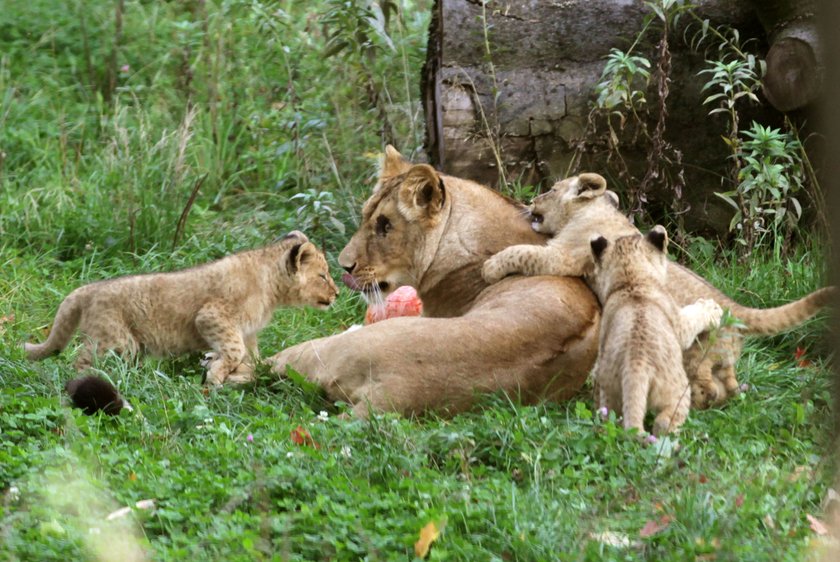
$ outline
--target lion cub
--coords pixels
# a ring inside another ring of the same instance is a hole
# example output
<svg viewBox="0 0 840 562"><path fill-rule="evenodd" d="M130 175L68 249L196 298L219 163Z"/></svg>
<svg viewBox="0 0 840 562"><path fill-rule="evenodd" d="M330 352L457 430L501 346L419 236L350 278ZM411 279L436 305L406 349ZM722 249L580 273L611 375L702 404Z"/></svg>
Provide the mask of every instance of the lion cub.
<svg viewBox="0 0 840 562"><path fill-rule="evenodd" d="M617 209L618 199L617 194L606 190L606 180L597 173L583 173L557 182L548 192L535 197L531 205L532 230L552 236L545 246L527 245L510 246L490 257L483 265L482 274L485 281L492 284L510 274L535 275L579 276L591 273L593 262L588 242L595 231L611 239L639 232Z"/></svg>
<svg viewBox="0 0 840 562"><path fill-rule="evenodd" d="M607 190L606 180L596 173L584 173L556 182L549 191L535 198L531 205L532 227L535 231L552 236L546 246L514 245L494 255L485 262L482 273L487 283L493 283L509 274L585 276L591 274L594 265L588 242L596 232L610 239L639 232L619 210L617 194ZM749 335L773 335L798 325L817 313L833 299L836 292L834 286L820 289L796 301L770 309L759 309L742 306L719 291L706 281L686 268L672 262L668 264L667 289L679 305L691 304L700 298L708 298L727 308L739 324L723 326L714 333L702 334L698 340L684 355L684 365L692 386L692 405L696 408L704 408L721 403L739 391L735 368L743 346L743 337Z"/></svg>
<svg viewBox="0 0 840 562"><path fill-rule="evenodd" d="M683 350L689 348L700 333L719 323L723 312L720 306L711 299L701 299L680 308L666 289L667 263L666 251L668 240L664 227L656 226L645 236L634 234L620 237L611 242L599 234L592 238L590 246L594 261L592 286L603 307L598 356L593 372L594 380L599 391L598 406L622 412L625 428L635 428L642 432L645 413L649 407L657 413L653 426L653 434L660 435L673 431L683 424L690 408L691 392L687 376L683 366Z"/></svg>
<svg viewBox="0 0 840 562"><path fill-rule="evenodd" d="M60 305L47 340L40 344L24 344L28 359L36 360L61 351L67 344L78 326L84 337L83 347L75 364L77 370L88 369L94 356L100 356L110 350L122 355L134 356L141 352L162 356L212 349L206 379L206 383L217 385L225 381L244 382L253 379L253 366L251 358L257 355L257 334L270 320L277 306L312 306L324 309L334 302L339 291L330 276L325 256L300 231L294 231L273 244L263 248L234 254L213 262L177 272L127 276L86 285L71 292Z"/></svg>

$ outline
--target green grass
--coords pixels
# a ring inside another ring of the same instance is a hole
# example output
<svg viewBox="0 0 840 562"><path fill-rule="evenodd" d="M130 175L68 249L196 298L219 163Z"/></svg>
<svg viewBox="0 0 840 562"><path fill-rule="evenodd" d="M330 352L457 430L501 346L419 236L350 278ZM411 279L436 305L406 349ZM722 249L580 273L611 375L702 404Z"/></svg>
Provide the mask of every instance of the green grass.
<svg viewBox="0 0 840 562"><path fill-rule="evenodd" d="M146 550L154 560L359 559L411 559L420 529L431 520L444 527L428 558L438 560L801 560L811 548L806 513L817 514L835 468L825 453L830 423L829 368L824 322L814 321L786 335L749 342L739 366L740 380L752 389L722 408L693 413L681 435L679 451L641 447L611 420L599 420L586 389L570 403L524 407L505 396L489 396L473 411L450 419L379 416L368 422L340 419L343 408L294 383L265 375L251 387L203 391L197 357L127 363L110 357L100 367L136 408L116 418L86 416L63 405L62 384L71 377L74 348L38 364L24 361L21 342L41 338L62 297L82 283L128 273L176 269L262 243L299 226L325 245L333 258L346 241L375 170L369 153L382 149L381 114L362 91L369 80L382 94L401 148L410 154L422 136L412 121L429 4L404 2L388 27L394 50L337 1L215 4L127 2L118 60L117 89L108 102L103 94L113 39L113 2L62 3L35 0L6 7L0 32L0 273L0 560L124 560L130 544ZM787 260L760 258L745 266L718 258L699 240L687 249L699 271L741 302L763 307L786 302L822 285L822 251L816 241ZM331 311L283 310L259 338L265 356L307 339L336 332L362 320L364 305L345 291ZM322 56L335 29L320 24L340 12L373 47ZM176 224L196 182L206 175L179 244L173 249ZM151 498L158 508L108 522L109 512ZM614 548L595 538L607 531L628 537L630 547ZM647 523L667 517L668 527L649 537L639 535ZM319 447L295 444L292 433L301 425ZM800 346L814 365L801 368L793 356Z"/></svg>

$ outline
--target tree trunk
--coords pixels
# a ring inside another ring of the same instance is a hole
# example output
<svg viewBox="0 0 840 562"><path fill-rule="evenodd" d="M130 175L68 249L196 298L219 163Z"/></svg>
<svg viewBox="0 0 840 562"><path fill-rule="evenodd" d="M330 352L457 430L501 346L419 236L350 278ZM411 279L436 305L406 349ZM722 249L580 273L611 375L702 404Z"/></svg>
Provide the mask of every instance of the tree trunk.
<svg viewBox="0 0 840 562"><path fill-rule="evenodd" d="M767 71L763 81L763 91L769 102L778 110L788 112L808 106L818 98L822 90L823 74L823 64L816 26L816 0L751 0L757 14L771 44L766 56Z"/></svg>
<svg viewBox="0 0 840 562"><path fill-rule="evenodd" d="M427 127L427 148L431 162L448 173L494 185L517 180L533 184L587 169L603 173L617 188L621 178L611 172L604 156L584 155L582 162L573 162L576 144L585 136L594 90L611 49L627 50L640 31L650 11L642 0L490 0L436 0L422 85ZM710 193L722 190L721 181L730 167L728 148L720 139L728 131L725 115L708 116L712 107L701 104L710 93L701 90L709 76L698 74L707 59L717 55L717 44L706 43L708 55L690 51L679 29L671 34L671 70L665 138L682 155L686 187L685 197L695 210L687 218L725 230L729 213ZM698 0L696 13L714 26L725 23L738 29L742 39L756 38L759 52L764 50L764 31L748 0ZM744 108L740 122L749 124L752 119L775 125L781 124L781 115L771 108ZM631 148L624 154L628 167L644 171L648 154ZM652 46L658 41L655 33L635 49L656 64ZM657 100L648 98L648 104L654 111Z"/></svg>

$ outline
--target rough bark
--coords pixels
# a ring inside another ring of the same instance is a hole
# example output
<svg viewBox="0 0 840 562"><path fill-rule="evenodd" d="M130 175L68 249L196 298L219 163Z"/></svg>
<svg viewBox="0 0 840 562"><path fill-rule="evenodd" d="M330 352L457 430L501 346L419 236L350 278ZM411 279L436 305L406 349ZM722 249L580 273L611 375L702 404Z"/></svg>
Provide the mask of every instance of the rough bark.
<svg viewBox="0 0 840 562"><path fill-rule="evenodd" d="M803 108L816 101L821 92L823 83L823 63L816 25L816 0L752 0L755 11L767 35L770 46L766 56L767 71L763 81L763 90L768 101L778 110L787 112Z"/></svg>
<svg viewBox="0 0 840 562"><path fill-rule="evenodd" d="M648 10L642 0L491 0L484 6L480 0L437 0L434 7L437 21L433 28L424 80L424 89L430 161L450 173L497 186L502 175L508 180L536 183L577 171L573 165L574 144L584 136L594 90L611 48L626 50L641 29ZM694 208L688 220L722 229L728 224L728 211L709 194L721 190L721 181L729 167L727 146L719 138L728 130L723 115L709 116L710 107L701 105L708 92L700 91L707 77L696 75L704 66L704 53L693 53L678 34L671 39L672 69L665 139L683 155L687 202ZM743 0L699 0L698 15L715 25L725 23L738 28L742 38L756 38L758 51L765 49L764 31L750 3ZM771 108L745 110L741 123L756 119L766 124L780 125L782 116ZM603 157L585 155L578 168L610 173ZM643 175L647 153L627 151L628 163ZM650 44L637 47L650 58L656 37L651 37Z"/></svg>

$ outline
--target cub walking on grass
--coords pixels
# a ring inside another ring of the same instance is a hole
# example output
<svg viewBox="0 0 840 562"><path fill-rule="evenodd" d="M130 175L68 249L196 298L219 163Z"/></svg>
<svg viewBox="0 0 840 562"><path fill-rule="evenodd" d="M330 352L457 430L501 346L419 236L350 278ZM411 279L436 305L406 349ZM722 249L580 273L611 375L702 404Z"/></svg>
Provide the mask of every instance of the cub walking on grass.
<svg viewBox="0 0 840 562"><path fill-rule="evenodd" d="M599 234L592 238L590 245L594 259L593 288L603 307L598 356L593 372L598 394L598 406L622 412L625 428L635 428L642 432L645 413L649 407L657 413L653 426L653 434L660 435L676 430L687 418L691 402L691 391L683 363L683 350L690 347L699 333L720 322L723 310L711 299L700 299L690 305L679 307L666 289L667 264L666 251L668 240L664 227L656 226L645 236L634 234L620 237L611 242Z"/></svg>
<svg viewBox="0 0 840 562"><path fill-rule="evenodd" d="M74 365L78 371L88 368L94 356L100 356L110 350L124 356L134 356L142 352L160 356L210 350L206 383L218 385L227 379L233 382L245 382L253 378L253 357L257 356L257 334L271 319L273 311L280 306L313 306L325 310L335 299L339 291L330 276L325 256L300 231L293 231L275 243L264 248L238 253L207 264L176 272L127 276L86 285L75 290L61 302L48 338L41 344L24 344L28 359L36 360L61 351L68 343L78 326L83 336L83 346Z"/></svg>

